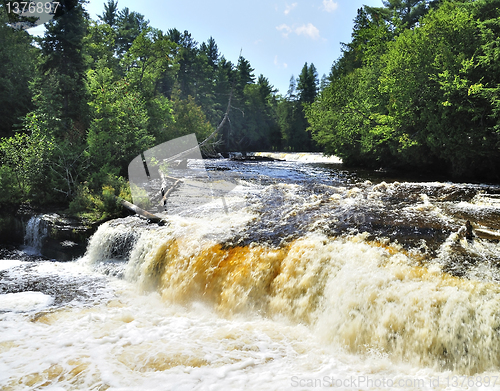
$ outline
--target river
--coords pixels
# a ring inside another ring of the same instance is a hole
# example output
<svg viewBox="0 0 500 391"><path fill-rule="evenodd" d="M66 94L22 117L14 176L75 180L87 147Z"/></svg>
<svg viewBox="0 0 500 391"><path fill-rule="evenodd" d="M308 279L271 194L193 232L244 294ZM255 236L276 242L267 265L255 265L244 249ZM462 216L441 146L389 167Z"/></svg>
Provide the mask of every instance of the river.
<svg viewBox="0 0 500 391"><path fill-rule="evenodd" d="M347 170L335 159L313 154L281 154L282 161L259 162L216 160L190 163L204 166L209 175L223 175L234 185L222 200L218 197L189 209L180 191L170 196L164 226L148 223L136 215L103 223L90 240L84 257L68 262L23 257L0 260L0 390L314 390L318 389L475 390L500 390L500 249L498 241L484 239L485 231L494 238L500 228L500 188L494 185L390 178L386 173ZM476 235L469 240L458 232L469 219Z"/></svg>

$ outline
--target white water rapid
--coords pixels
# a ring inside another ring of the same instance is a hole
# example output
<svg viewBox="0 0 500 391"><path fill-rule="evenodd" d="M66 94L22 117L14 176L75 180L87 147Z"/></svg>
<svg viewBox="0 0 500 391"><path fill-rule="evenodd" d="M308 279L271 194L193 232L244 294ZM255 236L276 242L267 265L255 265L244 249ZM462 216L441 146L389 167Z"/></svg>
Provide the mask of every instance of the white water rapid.
<svg viewBox="0 0 500 391"><path fill-rule="evenodd" d="M0 326L0 389L5 390L301 390L337 389L346 390L500 390L500 249L498 241L479 237L481 229L496 234L500 228L499 188L495 186L433 182L401 182L348 171L310 158L264 163L206 161L207 170L238 172L237 186L225 197L224 204L218 198L200 208L162 215L168 222L164 227L149 223L135 216L109 221L100 227L89 242L86 255L72 262L0 260ZM468 219L477 234L469 240L458 232Z"/></svg>

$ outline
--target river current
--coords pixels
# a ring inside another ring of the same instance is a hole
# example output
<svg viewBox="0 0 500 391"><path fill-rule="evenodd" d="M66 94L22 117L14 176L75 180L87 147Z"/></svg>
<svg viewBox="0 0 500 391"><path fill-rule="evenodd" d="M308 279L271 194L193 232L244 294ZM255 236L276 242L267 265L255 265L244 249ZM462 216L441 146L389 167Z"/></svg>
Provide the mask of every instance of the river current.
<svg viewBox="0 0 500 391"><path fill-rule="evenodd" d="M259 162L219 160L191 161L187 168L204 166L210 177L223 177L234 185L228 193L192 208L187 207L181 186L168 197L167 214L157 210L168 223L162 226L132 216L107 222L90 238L85 256L70 262L25 258L0 260L0 390L314 390L318 389L381 390L500 390L500 188L494 185L389 178L387 174L345 170L337 159L314 154L273 154L284 160ZM473 225L473 238L464 235L467 220Z"/></svg>

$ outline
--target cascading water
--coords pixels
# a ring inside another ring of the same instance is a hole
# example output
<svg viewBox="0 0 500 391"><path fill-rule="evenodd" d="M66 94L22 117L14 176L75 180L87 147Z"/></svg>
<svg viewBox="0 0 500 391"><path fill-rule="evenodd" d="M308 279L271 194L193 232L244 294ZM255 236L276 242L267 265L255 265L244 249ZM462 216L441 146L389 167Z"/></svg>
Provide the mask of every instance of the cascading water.
<svg viewBox="0 0 500 391"><path fill-rule="evenodd" d="M475 237L469 241L459 230L469 219L477 232L482 229L498 232L498 186L428 182L397 182L365 177L320 163L304 163L293 161L254 163L207 160L208 169L238 171L238 185L225 199L224 208L219 198L193 211L164 215L168 225L149 224L135 216L113 220L102 225L90 240L85 257L71 264L43 263L37 266L20 264L8 266L0 277L11 281L26 275L55 273L68 281L78 276L107 276L105 287L86 279L87 299L79 302L59 294L57 302L20 313L6 312L1 316L0 357L8 369L0 377L2 389L58 387L65 389L122 390L225 389L318 389L334 387L341 389L498 389L500 385L500 249L498 241Z"/></svg>
<svg viewBox="0 0 500 391"><path fill-rule="evenodd" d="M31 255L41 255L41 252L44 239L46 238L48 233L48 229L46 221L43 219L43 215L37 215L31 217L27 223L25 233L23 250L27 253Z"/></svg>

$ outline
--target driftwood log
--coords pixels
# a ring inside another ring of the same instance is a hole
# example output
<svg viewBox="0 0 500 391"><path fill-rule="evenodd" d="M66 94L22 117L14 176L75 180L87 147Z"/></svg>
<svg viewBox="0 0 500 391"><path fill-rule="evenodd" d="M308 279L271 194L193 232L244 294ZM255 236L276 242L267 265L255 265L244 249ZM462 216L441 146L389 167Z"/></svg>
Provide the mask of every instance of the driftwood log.
<svg viewBox="0 0 500 391"><path fill-rule="evenodd" d="M500 232L496 231L496 232L491 230L485 229L476 228L475 230L474 228L474 234L478 237L482 239L491 240L500 240Z"/></svg>
<svg viewBox="0 0 500 391"><path fill-rule="evenodd" d="M119 202L126 208L131 211L145 218L149 221L153 223L156 223L161 226L166 224L168 222L167 221L131 203L119 197L116 197Z"/></svg>
<svg viewBox="0 0 500 391"><path fill-rule="evenodd" d="M472 224L471 224L470 220L467 220L465 225L460 228L458 232L459 237L464 237L468 240L473 240L474 237L487 240L500 240L500 232L482 228L473 228Z"/></svg>

